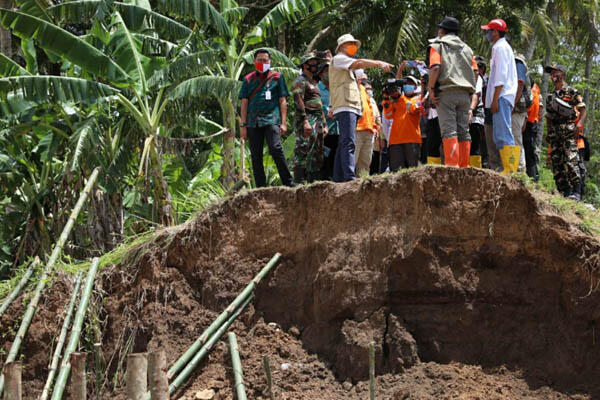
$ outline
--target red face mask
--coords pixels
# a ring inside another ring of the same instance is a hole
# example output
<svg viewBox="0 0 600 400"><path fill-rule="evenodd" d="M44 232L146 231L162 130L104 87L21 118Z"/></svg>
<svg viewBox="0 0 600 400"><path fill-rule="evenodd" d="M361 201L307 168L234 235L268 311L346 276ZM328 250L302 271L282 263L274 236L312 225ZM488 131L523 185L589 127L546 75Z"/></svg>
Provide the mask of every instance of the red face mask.
<svg viewBox="0 0 600 400"><path fill-rule="evenodd" d="M267 72L270 68L270 64L269 62L265 63L263 62L255 61L254 63L256 68L258 72L263 73Z"/></svg>

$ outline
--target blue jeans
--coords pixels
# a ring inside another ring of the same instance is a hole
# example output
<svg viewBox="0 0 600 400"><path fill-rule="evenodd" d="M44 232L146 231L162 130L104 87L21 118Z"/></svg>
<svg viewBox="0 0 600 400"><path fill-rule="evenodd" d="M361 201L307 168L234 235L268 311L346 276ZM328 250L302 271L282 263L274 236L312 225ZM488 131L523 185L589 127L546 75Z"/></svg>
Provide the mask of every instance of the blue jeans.
<svg viewBox="0 0 600 400"><path fill-rule="evenodd" d="M498 150L503 149L507 145L514 146L515 144L514 138L512 134L512 122L511 118L513 105L509 101L502 97L499 100L499 111L493 115L493 140Z"/></svg>
<svg viewBox="0 0 600 400"><path fill-rule="evenodd" d="M334 182L345 182L355 179L355 150L356 128L358 115L352 112L341 112L334 115L338 122L339 138L338 146L335 157L333 178Z"/></svg>

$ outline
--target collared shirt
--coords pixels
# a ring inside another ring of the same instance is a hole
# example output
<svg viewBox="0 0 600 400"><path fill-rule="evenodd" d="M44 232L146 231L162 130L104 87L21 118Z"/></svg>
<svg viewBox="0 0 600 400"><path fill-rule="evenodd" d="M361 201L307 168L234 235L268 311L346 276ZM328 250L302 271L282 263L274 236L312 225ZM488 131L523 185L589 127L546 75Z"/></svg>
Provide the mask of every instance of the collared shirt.
<svg viewBox="0 0 600 400"><path fill-rule="evenodd" d="M248 112L246 121L246 125L251 128L268 126L273 125L279 125L281 121L279 106L279 100L290 95L283 74L275 73L276 75L267 82L263 86L253 97L248 106ZM257 72L253 72L245 77L239 95L239 99L248 99L250 95L259 84L266 78L266 74L261 74ZM270 99L267 99L267 93L270 93Z"/></svg>
<svg viewBox="0 0 600 400"><path fill-rule="evenodd" d="M494 45L492 49L492 55L490 63L490 74L488 79L488 83L486 97L486 108L490 108L494 97L495 88L499 86L504 86L499 96L506 99L510 104L514 104L518 86L516 64L513 50L508 43L505 38L500 38Z"/></svg>
<svg viewBox="0 0 600 400"><path fill-rule="evenodd" d="M341 52L333 57L331 68L350 70L351 65L357 60ZM362 110L357 109L353 107L340 107L335 110L334 114L337 114L341 112L352 112L360 116L362 115Z"/></svg>
<svg viewBox="0 0 600 400"><path fill-rule="evenodd" d="M420 127L420 114L419 96L408 97L403 94L396 102L385 110L386 117L393 119L389 141L389 145L412 143L422 143Z"/></svg>

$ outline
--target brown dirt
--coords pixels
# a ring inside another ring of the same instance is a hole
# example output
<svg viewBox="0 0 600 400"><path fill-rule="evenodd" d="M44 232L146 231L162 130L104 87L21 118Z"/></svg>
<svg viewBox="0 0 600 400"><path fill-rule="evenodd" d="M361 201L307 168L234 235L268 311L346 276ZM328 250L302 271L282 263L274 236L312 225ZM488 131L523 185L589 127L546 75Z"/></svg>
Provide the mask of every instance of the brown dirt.
<svg viewBox="0 0 600 400"><path fill-rule="evenodd" d="M103 357L108 367L103 399L124 399L120 361L127 350L137 352L165 348L172 363L276 252L283 253L283 262L258 287L253 305L233 326L240 344L248 397L254 399L266 398L262 356L270 355L277 399L364 399L368 397L368 344L375 341L378 399L600 399L600 360L596 332L600 315L600 294L590 289L598 284L599 243L541 203L518 181L477 169L425 168L402 174L344 184L321 183L297 189L275 188L244 192L211 208L190 223L162 232L156 240L137 249L122 266L105 269L97 282L102 328ZM62 309L67 302L70 284L63 276L46 295L23 346L25 399L37 398L45 380L53 338L57 336ZM197 391L213 388L217 399L232 399L232 374L226 341L221 341L175 398L194 399ZM2 348L8 351L22 307L20 300L0 319ZM84 350L94 341L86 334ZM282 363L290 363L290 369L281 370ZM117 391L111 391L117 374Z"/></svg>

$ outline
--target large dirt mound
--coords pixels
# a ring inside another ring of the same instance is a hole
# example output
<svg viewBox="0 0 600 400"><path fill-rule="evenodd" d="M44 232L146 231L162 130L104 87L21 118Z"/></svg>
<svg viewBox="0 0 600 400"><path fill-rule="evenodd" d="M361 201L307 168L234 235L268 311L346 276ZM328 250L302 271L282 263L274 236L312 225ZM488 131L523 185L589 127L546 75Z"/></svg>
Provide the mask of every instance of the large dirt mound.
<svg viewBox="0 0 600 400"><path fill-rule="evenodd" d="M402 174L344 184L321 183L296 189L274 188L244 192L206 211L190 223L163 232L151 243L139 247L122 267L105 270L98 286L104 299L99 315L103 326L102 342L107 371L102 398L121 398L121 387L123 368L118 365L125 352L166 348L172 362L234 297L275 252L283 253L283 263L260 284L254 304L232 328L239 334L249 398L264 398L263 355L271 356L276 390L280 399L363 399L367 397L368 343L375 341L378 396L387 399L538 399L595 398L600 396L600 357L596 335L600 313L600 299L597 291L599 244L539 202L520 182L478 169L426 168ZM69 282L65 279L48 294L24 345L26 398L36 398L44 383L51 342L59 330L56 315L65 305ZM177 397L193 399L197 390L213 388L218 399L232 399L229 354L222 342ZM10 330L22 305L18 303L3 317L0 334L7 350L12 336ZM282 363L291 364L289 369L279 369Z"/></svg>

